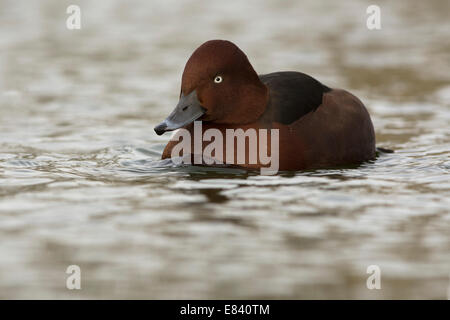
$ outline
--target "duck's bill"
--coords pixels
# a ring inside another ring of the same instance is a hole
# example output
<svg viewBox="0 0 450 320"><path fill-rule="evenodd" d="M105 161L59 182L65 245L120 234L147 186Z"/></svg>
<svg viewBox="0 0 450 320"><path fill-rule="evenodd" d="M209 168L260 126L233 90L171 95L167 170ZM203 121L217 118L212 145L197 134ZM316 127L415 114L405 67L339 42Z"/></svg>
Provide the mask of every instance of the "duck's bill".
<svg viewBox="0 0 450 320"><path fill-rule="evenodd" d="M207 110L203 108L198 100L197 95L194 89L190 94L186 95L186 96L182 94L178 103L176 107L168 117L154 128L155 131L159 136L168 131L172 131L185 126L193 122L202 116Z"/></svg>

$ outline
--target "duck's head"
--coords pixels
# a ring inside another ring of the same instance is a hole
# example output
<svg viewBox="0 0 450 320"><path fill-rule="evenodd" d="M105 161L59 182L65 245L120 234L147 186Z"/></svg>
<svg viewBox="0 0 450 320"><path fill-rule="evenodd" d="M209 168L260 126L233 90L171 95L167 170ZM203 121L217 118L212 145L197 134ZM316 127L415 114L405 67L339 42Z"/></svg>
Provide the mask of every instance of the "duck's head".
<svg viewBox="0 0 450 320"><path fill-rule="evenodd" d="M258 119L264 111L268 100L268 89L261 81L246 56L236 45L229 41L219 40L213 40L206 42L196 49L187 62L183 72L180 97L178 104L169 116L153 129L159 135L169 131L184 127L198 119L204 121L226 124L243 124L250 123Z"/></svg>

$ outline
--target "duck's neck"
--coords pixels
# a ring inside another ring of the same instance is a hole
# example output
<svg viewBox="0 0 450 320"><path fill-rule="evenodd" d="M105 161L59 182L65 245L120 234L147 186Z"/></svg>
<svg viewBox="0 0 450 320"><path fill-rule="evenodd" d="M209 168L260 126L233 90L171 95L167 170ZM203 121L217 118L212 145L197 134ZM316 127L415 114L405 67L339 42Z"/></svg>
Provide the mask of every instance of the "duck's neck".
<svg viewBox="0 0 450 320"><path fill-rule="evenodd" d="M240 90L239 99L238 103L233 107L233 111L228 114L219 121L215 121L218 123L229 124L249 124L258 121L263 114L264 114L269 103L269 88L261 82L255 84L247 85Z"/></svg>

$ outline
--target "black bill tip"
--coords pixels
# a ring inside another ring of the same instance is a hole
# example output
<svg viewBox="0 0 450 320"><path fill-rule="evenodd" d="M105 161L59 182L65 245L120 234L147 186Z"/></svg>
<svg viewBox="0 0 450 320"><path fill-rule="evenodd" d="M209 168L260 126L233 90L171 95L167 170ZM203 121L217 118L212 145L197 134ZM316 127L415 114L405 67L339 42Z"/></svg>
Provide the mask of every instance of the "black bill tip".
<svg viewBox="0 0 450 320"><path fill-rule="evenodd" d="M167 126L166 122L164 121L158 125L154 128L154 130L157 135L161 135L166 132Z"/></svg>

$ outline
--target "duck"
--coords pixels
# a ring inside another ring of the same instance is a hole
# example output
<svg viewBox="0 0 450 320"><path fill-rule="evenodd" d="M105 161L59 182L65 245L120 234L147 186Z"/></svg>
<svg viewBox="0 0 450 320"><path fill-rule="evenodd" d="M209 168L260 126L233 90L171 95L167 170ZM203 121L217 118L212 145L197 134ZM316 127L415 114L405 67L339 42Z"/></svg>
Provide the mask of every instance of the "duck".
<svg viewBox="0 0 450 320"><path fill-rule="evenodd" d="M259 75L254 69L245 53L233 42L226 40L210 40L199 46L188 59L182 74L179 100L175 108L168 117L154 128L157 135L176 130L162 152L162 159L172 158L174 149L181 138L178 128L194 135L194 123L201 122L201 130L215 129L224 134L231 129L277 130L278 146L278 169L282 171L291 171L328 168L355 165L374 159L376 155L374 127L370 115L361 100L346 90L328 87L305 73L294 71L282 71ZM242 162L236 166L252 169L266 166L258 159L256 163ZM193 156L195 151L193 146L186 152ZM206 148L206 144L203 140L202 149ZM223 152L227 150L226 141Z"/></svg>

